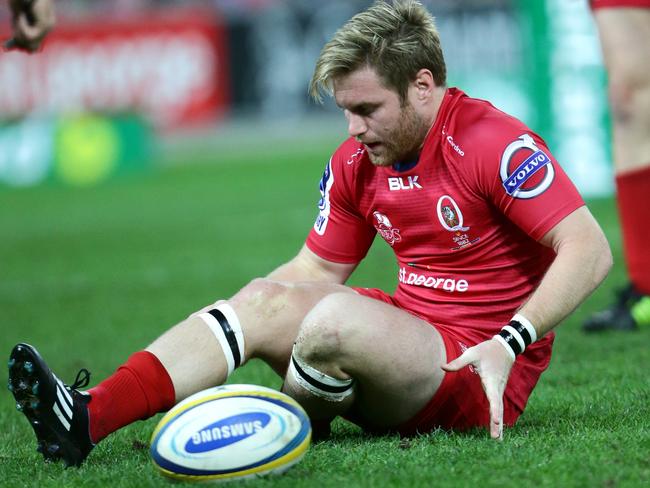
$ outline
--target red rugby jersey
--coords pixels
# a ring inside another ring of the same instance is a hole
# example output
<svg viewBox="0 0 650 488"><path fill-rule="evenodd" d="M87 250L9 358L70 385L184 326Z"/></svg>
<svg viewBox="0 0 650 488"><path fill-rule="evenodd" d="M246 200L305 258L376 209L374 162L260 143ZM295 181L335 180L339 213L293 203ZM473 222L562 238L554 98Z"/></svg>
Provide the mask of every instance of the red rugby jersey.
<svg viewBox="0 0 650 488"><path fill-rule="evenodd" d="M590 4L592 9L594 10L602 8L650 8L650 0L590 0Z"/></svg>
<svg viewBox="0 0 650 488"><path fill-rule="evenodd" d="M417 164L402 173L391 167L376 167L370 161L362 145L350 137L337 149L327 166L321 182L321 198L317 220L307 239L307 246L320 257L334 262L353 263L363 260L377 232L392 248L398 263L398 286L393 296L400 306L443 328L452 327L455 334L473 343L490 337L505 324L539 283L554 257L553 251L536 242L563 218L583 204L583 200L541 138L516 119L503 113L486 101L470 98L458 89L450 88L446 93L435 122L427 136Z"/></svg>

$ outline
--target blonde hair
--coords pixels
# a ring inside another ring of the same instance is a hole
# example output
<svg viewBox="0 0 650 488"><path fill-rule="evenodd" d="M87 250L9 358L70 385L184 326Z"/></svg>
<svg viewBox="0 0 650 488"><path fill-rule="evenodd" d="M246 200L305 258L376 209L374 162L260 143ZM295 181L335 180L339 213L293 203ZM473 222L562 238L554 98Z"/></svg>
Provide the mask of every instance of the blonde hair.
<svg viewBox="0 0 650 488"><path fill-rule="evenodd" d="M333 94L333 84L337 79L365 66L373 68L387 88L395 90L402 101L406 100L408 86L415 78L419 70L424 68L430 70L437 85L443 87L446 83L446 67L438 33L432 16L420 2L415 0L396 0L389 2L382 0L352 18L341 27L323 48L317 61L308 91L314 100L322 102L322 93Z"/></svg>

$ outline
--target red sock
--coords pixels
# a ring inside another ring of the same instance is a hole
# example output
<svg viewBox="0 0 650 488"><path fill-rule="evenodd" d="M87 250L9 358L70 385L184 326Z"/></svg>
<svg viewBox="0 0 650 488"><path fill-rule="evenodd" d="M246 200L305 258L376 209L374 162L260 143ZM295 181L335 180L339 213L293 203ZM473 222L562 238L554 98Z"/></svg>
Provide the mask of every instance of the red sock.
<svg viewBox="0 0 650 488"><path fill-rule="evenodd" d="M616 176L617 195L623 240L625 258L630 279L636 289L646 295L650 295L650 165L640 169L620 174Z"/></svg>
<svg viewBox="0 0 650 488"><path fill-rule="evenodd" d="M90 435L92 440L95 444L114 431L137 420L142 420L169 409L175 404L175 393L172 381L167 372L156 356L146 350L135 353L129 357L126 363L119 367L114 374L90 390L91 400L88 405L89 409Z"/></svg>

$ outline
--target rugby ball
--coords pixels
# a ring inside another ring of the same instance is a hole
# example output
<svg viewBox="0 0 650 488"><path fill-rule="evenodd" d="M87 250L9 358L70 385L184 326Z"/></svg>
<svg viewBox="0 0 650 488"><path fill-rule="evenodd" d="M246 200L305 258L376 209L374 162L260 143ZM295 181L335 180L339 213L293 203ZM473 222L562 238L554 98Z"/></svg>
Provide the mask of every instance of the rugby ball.
<svg viewBox="0 0 650 488"><path fill-rule="evenodd" d="M211 388L192 395L178 404L162 417L152 435L150 451L154 463L162 474L173 479L187 481L223 481L247 478L283 472L298 462L308 449L311 438L311 426L308 416L296 401L279 391L255 385L235 384Z"/></svg>

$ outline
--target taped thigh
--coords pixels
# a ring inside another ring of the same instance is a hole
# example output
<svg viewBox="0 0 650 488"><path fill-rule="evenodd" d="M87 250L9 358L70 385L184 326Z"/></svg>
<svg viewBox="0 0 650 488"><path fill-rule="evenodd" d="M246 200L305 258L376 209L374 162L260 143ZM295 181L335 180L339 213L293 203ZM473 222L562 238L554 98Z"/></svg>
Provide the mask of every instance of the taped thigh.
<svg viewBox="0 0 650 488"><path fill-rule="evenodd" d="M243 332L237 316L233 308L226 302L222 302L214 308L197 315L200 318L207 324L215 336L223 351L228 367L228 375L230 375L236 368L240 366L244 359L245 346Z"/></svg>

